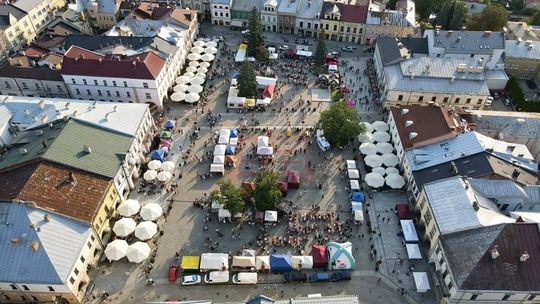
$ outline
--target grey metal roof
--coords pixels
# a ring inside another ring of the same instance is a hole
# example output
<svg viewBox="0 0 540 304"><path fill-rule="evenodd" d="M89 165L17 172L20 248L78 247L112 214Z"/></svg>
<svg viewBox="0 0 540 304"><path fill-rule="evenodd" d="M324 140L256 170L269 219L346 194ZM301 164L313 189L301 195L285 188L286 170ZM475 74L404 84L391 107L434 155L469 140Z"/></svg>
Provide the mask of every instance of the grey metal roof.
<svg viewBox="0 0 540 304"><path fill-rule="evenodd" d="M479 179L469 179L469 184L473 187L474 191L487 198L491 199L495 199L499 201L513 201L517 203L521 202L527 199L527 195L524 189L514 182L510 180L501 180Z"/></svg>
<svg viewBox="0 0 540 304"><path fill-rule="evenodd" d="M65 283L75 262L79 259L80 253L91 232L90 227L77 221L55 214L48 213L41 209L32 208L24 204L12 203L0 203L0 270L0 282L10 282L26 284L61 284ZM35 252L31 246L33 241L39 242L39 249ZM44 214L49 214L49 222L44 220ZM12 243L16 239L20 240L18 244ZM36 225L36 229L32 228L31 224Z"/></svg>
<svg viewBox="0 0 540 304"><path fill-rule="evenodd" d="M297 18L310 19L317 19L322 8L323 2L322 0L316 0L306 1L298 0L296 1L300 1L300 5L298 9L298 11ZM281 0L284 1L288 1L286 0Z"/></svg>
<svg viewBox="0 0 540 304"><path fill-rule="evenodd" d="M439 30L438 35L436 30L426 30L424 35L433 35L433 40L432 42L434 47L445 48L445 53L452 54L452 53L459 54L492 54L494 49L505 49L505 44L504 35L500 32L495 32L487 34L482 31L455 31Z"/></svg>
<svg viewBox="0 0 540 304"><path fill-rule="evenodd" d="M9 26L9 20L8 16L11 15L17 19L18 20L19 20L28 14L24 11L10 4L7 5L0 5L0 18L0 27L4 28Z"/></svg>
<svg viewBox="0 0 540 304"><path fill-rule="evenodd" d="M281 0L278 6L277 10L278 14L283 14L296 15L299 5L300 0Z"/></svg>
<svg viewBox="0 0 540 304"><path fill-rule="evenodd" d="M540 60L540 41L535 41L523 42L525 41L520 42L516 40L507 40L505 47L505 54L507 58L516 58L531 59L535 59Z"/></svg>
<svg viewBox="0 0 540 304"><path fill-rule="evenodd" d="M445 78L449 80L451 77L455 77L455 80L485 80L484 69L475 59L461 58L443 58L421 57L415 57L400 63L401 71L404 76L410 76L432 78ZM461 72L465 70L460 70L460 66L470 70L473 68L479 72Z"/></svg>
<svg viewBox="0 0 540 304"><path fill-rule="evenodd" d="M503 136L527 138L531 138L535 139L540 138L540 113L509 112L495 111L469 111L476 115L472 117L476 126L476 130L480 132L484 131L493 132L500 132Z"/></svg>
<svg viewBox="0 0 540 304"><path fill-rule="evenodd" d="M28 13L34 8L40 5L43 1L41 0L19 0L12 4L14 6Z"/></svg>

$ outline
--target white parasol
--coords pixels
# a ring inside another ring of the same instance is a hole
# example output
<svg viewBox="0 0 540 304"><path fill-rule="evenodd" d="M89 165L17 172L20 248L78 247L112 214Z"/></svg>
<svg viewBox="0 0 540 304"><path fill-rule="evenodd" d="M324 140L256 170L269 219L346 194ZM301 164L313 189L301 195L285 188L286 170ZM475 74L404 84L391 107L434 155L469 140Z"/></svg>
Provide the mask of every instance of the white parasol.
<svg viewBox="0 0 540 304"><path fill-rule="evenodd" d="M208 47L204 49L204 53L209 54L216 54L218 52L217 48L213 47Z"/></svg>
<svg viewBox="0 0 540 304"><path fill-rule="evenodd" d="M210 67L211 64L208 62L200 62L199 67L206 67L206 68Z"/></svg>
<svg viewBox="0 0 540 304"><path fill-rule="evenodd" d="M385 180L383 176L377 173L373 172L366 174L365 181L368 186L375 188L379 188L383 186L385 182Z"/></svg>
<svg viewBox="0 0 540 304"><path fill-rule="evenodd" d="M377 147L372 143L362 143L359 148L362 154L366 155L370 155L378 153L377 152Z"/></svg>
<svg viewBox="0 0 540 304"><path fill-rule="evenodd" d="M393 189L400 189L404 187L405 186L405 182L404 177L398 174L391 174L387 176L386 175L385 181L387 185Z"/></svg>
<svg viewBox="0 0 540 304"><path fill-rule="evenodd" d="M370 155L367 155L364 159L365 164L370 167L374 168L375 167L379 167L382 165L382 161L381 156L374 154Z"/></svg>
<svg viewBox="0 0 540 304"><path fill-rule="evenodd" d="M188 103L193 103L197 102L200 98L200 96L198 94L194 93L189 93L191 94L187 94L184 100Z"/></svg>
<svg viewBox="0 0 540 304"><path fill-rule="evenodd" d="M204 83L205 79L202 77L195 77L191 79L190 84L195 85L202 85Z"/></svg>
<svg viewBox="0 0 540 304"><path fill-rule="evenodd" d="M128 244L125 240L117 239L108 244L104 252L107 258L111 261L117 261L125 257L128 248Z"/></svg>
<svg viewBox="0 0 540 304"><path fill-rule="evenodd" d="M211 54L204 54L200 59L207 62L212 61L215 59L215 56Z"/></svg>
<svg viewBox="0 0 540 304"><path fill-rule="evenodd" d="M201 40L198 40L194 42L193 45L195 47L203 47L207 44L205 42Z"/></svg>
<svg viewBox="0 0 540 304"><path fill-rule="evenodd" d="M373 125L367 122L363 122L364 125L366 130L366 133L373 133L374 131L374 127L372 126Z"/></svg>
<svg viewBox="0 0 540 304"><path fill-rule="evenodd" d="M176 167L174 162L172 161L167 161L163 163L162 164L161 169L167 171L173 171L175 168Z"/></svg>
<svg viewBox="0 0 540 304"><path fill-rule="evenodd" d="M386 167L393 167L397 165L398 165L399 161L398 157L395 154L391 153L386 153L381 156L383 163Z"/></svg>
<svg viewBox="0 0 540 304"><path fill-rule="evenodd" d="M131 218L124 217L119 220L115 223L113 227L113 231L117 236L124 237L130 235L134 230L136 226L136 222Z"/></svg>
<svg viewBox="0 0 540 304"><path fill-rule="evenodd" d="M376 121L372 123L372 125L375 131L380 131L385 132L389 130L389 127L387 123L383 121Z"/></svg>
<svg viewBox="0 0 540 304"><path fill-rule="evenodd" d="M208 72L208 68L204 67L201 67L197 68L197 73L201 73L206 74Z"/></svg>
<svg viewBox="0 0 540 304"><path fill-rule="evenodd" d="M384 168L382 167L374 167L376 168L372 168L372 172L375 172L383 176L386 175L386 172Z"/></svg>
<svg viewBox="0 0 540 304"><path fill-rule="evenodd" d="M192 48L191 48L190 52L193 53L197 53L199 54L204 52L206 50L202 47L200 46L196 46Z"/></svg>
<svg viewBox="0 0 540 304"><path fill-rule="evenodd" d="M188 85L184 84L178 84L173 87L174 92L186 92L186 91L188 87Z"/></svg>
<svg viewBox="0 0 540 304"><path fill-rule="evenodd" d="M199 67L200 63L197 61L191 61L190 63L189 61L189 66L191 67L195 67L195 68Z"/></svg>
<svg viewBox="0 0 540 304"><path fill-rule="evenodd" d="M175 81L177 85L178 84L185 84L190 82L191 78L184 75L182 76L177 77Z"/></svg>
<svg viewBox="0 0 540 304"><path fill-rule="evenodd" d="M148 244L144 242L134 242L136 243L132 244L127 248L126 255L129 261L135 263L139 263L145 260L150 254L151 250Z"/></svg>
<svg viewBox="0 0 540 304"><path fill-rule="evenodd" d="M354 160L348 160L346 161L347 167L347 169L355 169L357 168L356 163Z"/></svg>
<svg viewBox="0 0 540 304"><path fill-rule="evenodd" d="M366 134L362 134L358 135L358 141L361 143L370 143L374 141L373 136L371 133L364 133Z"/></svg>
<svg viewBox="0 0 540 304"><path fill-rule="evenodd" d="M157 171L153 170L149 170L145 172L143 176L144 180L148 181L152 181L155 180L158 174Z"/></svg>
<svg viewBox="0 0 540 304"><path fill-rule="evenodd" d="M203 78L201 79L206 79L206 73L202 73L198 72L194 74L194 77Z"/></svg>
<svg viewBox="0 0 540 304"><path fill-rule="evenodd" d="M348 175L350 179L358 179L360 176L359 171L356 169L348 169Z"/></svg>
<svg viewBox="0 0 540 304"><path fill-rule="evenodd" d="M186 96L185 92L176 92L172 94L171 93L170 99L175 102L179 102L184 100Z"/></svg>
<svg viewBox="0 0 540 304"><path fill-rule="evenodd" d="M158 218L162 215L163 211L163 210L159 204L155 203L149 203L147 204L141 208L140 213L140 214L143 219L144 220L148 221L152 221Z"/></svg>
<svg viewBox="0 0 540 304"><path fill-rule="evenodd" d="M128 200L121 202L117 209L118 213L122 216L128 217L134 215L139 211L141 207L137 200L132 199L128 199Z"/></svg>
<svg viewBox="0 0 540 304"><path fill-rule="evenodd" d="M153 160L149 162L148 165L147 165L150 170L155 170L157 171L161 169L161 161L157 160Z"/></svg>
<svg viewBox="0 0 540 304"><path fill-rule="evenodd" d="M171 172L167 171L162 171L158 174L157 178L159 182L165 182L169 181L172 177L172 176Z"/></svg>
<svg viewBox="0 0 540 304"><path fill-rule="evenodd" d="M186 72L196 73L197 72L197 68L192 66L188 66L186 69Z"/></svg>
<svg viewBox="0 0 540 304"><path fill-rule="evenodd" d="M183 76L185 76L189 78L190 79L189 83L191 83L192 78L195 77L195 74L191 72L185 72Z"/></svg>
<svg viewBox="0 0 540 304"><path fill-rule="evenodd" d="M397 168L393 167L388 167L384 170L386 171L386 175L397 174L399 174L399 170Z"/></svg>
<svg viewBox="0 0 540 304"><path fill-rule="evenodd" d="M358 181L359 180L350 180L350 184L351 190L360 190L360 185Z"/></svg>
<svg viewBox="0 0 540 304"><path fill-rule="evenodd" d="M389 142L391 137L390 138L390 133L377 131L373 133L373 137L376 142Z"/></svg>
<svg viewBox="0 0 540 304"><path fill-rule="evenodd" d="M151 239L157 233L158 227L156 223L149 221L143 221L136 226L134 234L139 240L144 241Z"/></svg>
<svg viewBox="0 0 540 304"><path fill-rule="evenodd" d="M385 142L380 142L376 144L377 150L377 152L381 154L392 153L394 149L393 145L389 143Z"/></svg>
<svg viewBox="0 0 540 304"><path fill-rule="evenodd" d="M200 85L192 85L188 87L187 90L190 93L197 93L197 94L202 92L203 91L203 87Z"/></svg>
<svg viewBox="0 0 540 304"><path fill-rule="evenodd" d="M218 44L217 42L213 41L209 41L205 43L205 46L208 48L216 48Z"/></svg>
<svg viewBox="0 0 540 304"><path fill-rule="evenodd" d="M190 53L187 57L188 60L192 61L196 61L201 60L202 55L195 53Z"/></svg>

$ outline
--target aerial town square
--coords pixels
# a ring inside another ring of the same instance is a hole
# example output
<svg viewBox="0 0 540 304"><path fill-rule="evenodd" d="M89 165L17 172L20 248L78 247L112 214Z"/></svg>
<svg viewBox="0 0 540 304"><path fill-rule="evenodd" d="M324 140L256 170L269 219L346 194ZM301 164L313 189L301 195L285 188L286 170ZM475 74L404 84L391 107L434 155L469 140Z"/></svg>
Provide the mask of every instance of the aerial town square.
<svg viewBox="0 0 540 304"><path fill-rule="evenodd" d="M304 304L411 303L540 303L540 102L537 82L540 74L540 4L532 0L388 0L154 0L150 1L114 0L5 0L0 7L0 303L249 303Z"/></svg>

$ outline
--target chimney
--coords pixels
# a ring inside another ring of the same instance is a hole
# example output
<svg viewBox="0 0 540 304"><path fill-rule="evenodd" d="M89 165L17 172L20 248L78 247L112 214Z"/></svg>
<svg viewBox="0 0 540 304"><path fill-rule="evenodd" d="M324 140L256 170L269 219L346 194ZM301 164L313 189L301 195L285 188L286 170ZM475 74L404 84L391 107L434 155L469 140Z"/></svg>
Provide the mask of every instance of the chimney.
<svg viewBox="0 0 540 304"><path fill-rule="evenodd" d="M87 145L83 145L83 151L87 153L92 153L92 151L91 147Z"/></svg>
<svg viewBox="0 0 540 304"><path fill-rule="evenodd" d="M20 239L16 238L12 239L11 240L12 244L18 245L19 243L20 245Z"/></svg>
<svg viewBox="0 0 540 304"><path fill-rule="evenodd" d="M492 32L490 31L484 31L483 37L489 37L490 36Z"/></svg>
<svg viewBox="0 0 540 304"><path fill-rule="evenodd" d="M21 155L24 155L28 152L27 149L23 148L20 148L19 151Z"/></svg>
<svg viewBox="0 0 540 304"><path fill-rule="evenodd" d="M38 105L40 109L44 109L45 103L45 102L42 98L38 103Z"/></svg>
<svg viewBox="0 0 540 304"><path fill-rule="evenodd" d="M134 68L136 68L137 61L133 61L133 63L132 63Z"/></svg>
<svg viewBox="0 0 540 304"><path fill-rule="evenodd" d="M456 175L460 172L459 171L454 161L452 161L451 164L451 170L454 175ZM466 181L465 184L465 188L468 189L469 185Z"/></svg>
<svg viewBox="0 0 540 304"><path fill-rule="evenodd" d="M43 219L45 222L49 222L50 221L50 217L48 213L45 213L43 217Z"/></svg>
<svg viewBox="0 0 540 304"><path fill-rule="evenodd" d="M528 260L529 259L529 255L527 251L524 251L521 255L519 259L520 259L521 262L524 262Z"/></svg>
<svg viewBox="0 0 540 304"><path fill-rule="evenodd" d="M409 126L413 125L413 121L411 120L407 120L405 123L405 127L411 127Z"/></svg>
<svg viewBox="0 0 540 304"><path fill-rule="evenodd" d="M107 121L109 121L109 114L111 113L106 113L105 116L104 120L105 119Z"/></svg>
<svg viewBox="0 0 540 304"><path fill-rule="evenodd" d="M462 31L466 31L467 29L466 25L465 27L464 25L461 29Z"/></svg>
<svg viewBox="0 0 540 304"><path fill-rule="evenodd" d="M496 244L491 251L491 256L493 260L496 260L499 256L500 255L498 251L498 247Z"/></svg>
<svg viewBox="0 0 540 304"><path fill-rule="evenodd" d="M31 249L32 247L33 251L37 252L39 250L40 246L40 245L39 241L35 240L33 240L31 244Z"/></svg>
<svg viewBox="0 0 540 304"><path fill-rule="evenodd" d="M452 76L450 80L452 84L453 82L454 84L455 79L455 76Z"/></svg>
<svg viewBox="0 0 540 304"><path fill-rule="evenodd" d="M401 109L400 113L401 111L401 115L404 115L408 113L409 111L409 109Z"/></svg>
<svg viewBox="0 0 540 304"><path fill-rule="evenodd" d="M448 30L447 32L447 36L451 36L453 33L453 31L452 30Z"/></svg>
<svg viewBox="0 0 540 304"><path fill-rule="evenodd" d="M65 105L65 109L69 109L71 103L69 102L68 101Z"/></svg>
<svg viewBox="0 0 540 304"><path fill-rule="evenodd" d="M113 106L113 111L111 112L116 112L117 110L117 106L115 106L117 105Z"/></svg>
<svg viewBox="0 0 540 304"><path fill-rule="evenodd" d="M99 63L103 63L101 62L103 61L102 58L99 58L98 61Z"/></svg>
<svg viewBox="0 0 540 304"><path fill-rule="evenodd" d="M418 136L418 133L415 132L411 132L409 135L409 139L411 140Z"/></svg>

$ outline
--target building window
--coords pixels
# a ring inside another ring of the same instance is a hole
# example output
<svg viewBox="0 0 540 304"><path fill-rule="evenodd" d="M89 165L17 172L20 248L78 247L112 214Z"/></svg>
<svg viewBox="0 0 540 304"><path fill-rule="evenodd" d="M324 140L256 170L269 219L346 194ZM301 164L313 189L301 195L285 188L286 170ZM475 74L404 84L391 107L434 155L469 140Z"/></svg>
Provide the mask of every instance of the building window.
<svg viewBox="0 0 540 304"><path fill-rule="evenodd" d="M460 98L456 98L454 102L457 103L461 102L460 101Z"/></svg>
<svg viewBox="0 0 540 304"><path fill-rule="evenodd" d="M94 85L98 86L99 85L97 80L95 78L94 80Z"/></svg>
<svg viewBox="0 0 540 304"><path fill-rule="evenodd" d="M448 285L447 284L449 290L452 289L453 285L453 283L451 282L449 282Z"/></svg>
<svg viewBox="0 0 540 304"><path fill-rule="evenodd" d="M429 225L432 219L432 215L429 209L427 209L425 214L424 217L424 219L427 227Z"/></svg>
<svg viewBox="0 0 540 304"><path fill-rule="evenodd" d="M53 287L51 286L47 286L49 291L55 292L53 291L55 291Z"/></svg>
<svg viewBox="0 0 540 304"><path fill-rule="evenodd" d="M502 301L507 301L510 297L512 295L507 294L503 296Z"/></svg>
<svg viewBox="0 0 540 304"><path fill-rule="evenodd" d="M450 99L448 97L444 97L443 99L443 103L448 103L448 99Z"/></svg>
<svg viewBox="0 0 540 304"><path fill-rule="evenodd" d="M5 295L3 295L3 298L6 300L11 300L11 298L9 296Z"/></svg>
<svg viewBox="0 0 540 304"><path fill-rule="evenodd" d="M399 95L398 97L398 101L402 101L403 99L403 95Z"/></svg>
<svg viewBox="0 0 540 304"><path fill-rule="evenodd" d="M101 90L97 90L98 96L102 96L102 91Z"/></svg>
<svg viewBox="0 0 540 304"><path fill-rule="evenodd" d="M87 95L91 95L91 92L88 88L87 91Z"/></svg>
<svg viewBox="0 0 540 304"><path fill-rule="evenodd" d="M337 31L337 25L334 25L333 30L336 31Z"/></svg>
<svg viewBox="0 0 540 304"><path fill-rule="evenodd" d="M17 290L17 289L16 285L12 284L10 284L11 289L13 290Z"/></svg>
<svg viewBox="0 0 540 304"><path fill-rule="evenodd" d="M5 86L8 90L9 89L11 88L10 84L6 81L5 82Z"/></svg>
<svg viewBox="0 0 540 304"><path fill-rule="evenodd" d="M85 259L82 255L80 258L80 259L82 263L85 263Z"/></svg>
<svg viewBox="0 0 540 304"><path fill-rule="evenodd" d="M146 99L152 99L152 95L149 93L144 93L144 94L146 97Z"/></svg>
<svg viewBox="0 0 540 304"><path fill-rule="evenodd" d="M471 98L467 98L466 100L466 104L470 104L471 102Z"/></svg>
<svg viewBox="0 0 540 304"><path fill-rule="evenodd" d="M424 96L419 96L418 101L420 102L424 100Z"/></svg>
<svg viewBox="0 0 540 304"><path fill-rule="evenodd" d="M535 299L537 295L535 294L533 294L529 296L527 300L530 301L536 300Z"/></svg>
<svg viewBox="0 0 540 304"><path fill-rule="evenodd" d="M119 91L116 91L116 96L119 97L120 97L120 95Z"/></svg>
<svg viewBox="0 0 540 304"><path fill-rule="evenodd" d="M22 288L25 290L29 290L28 286L26 285L22 285Z"/></svg>
<svg viewBox="0 0 540 304"><path fill-rule="evenodd" d="M117 82L115 81L111 82L114 84L112 85L116 87L117 86Z"/></svg>
<svg viewBox="0 0 540 304"><path fill-rule="evenodd" d="M146 88L148 88L148 86L149 88L148 83L143 83L143 87Z"/></svg>
<svg viewBox="0 0 540 304"><path fill-rule="evenodd" d="M71 284L74 284L75 283L75 279L72 277L71 276L69 280Z"/></svg>
<svg viewBox="0 0 540 304"><path fill-rule="evenodd" d="M434 226L430 231L429 234L431 239L433 239L434 236L436 232L436 230Z"/></svg>
<svg viewBox="0 0 540 304"><path fill-rule="evenodd" d="M28 87L26 83L24 82L22 83L23 89L28 89Z"/></svg>
<svg viewBox="0 0 540 304"><path fill-rule="evenodd" d="M126 96L128 97L132 97L131 96L130 92L126 92Z"/></svg>
<svg viewBox="0 0 540 304"><path fill-rule="evenodd" d="M87 85L87 80L85 79L83 79L83 84L86 85Z"/></svg>
<svg viewBox="0 0 540 304"><path fill-rule="evenodd" d="M81 94L79 89L75 89L76 93L76 95L80 95Z"/></svg>
<svg viewBox="0 0 540 304"><path fill-rule="evenodd" d="M476 300L478 298L478 294L473 294L472 296L471 294L470 300Z"/></svg>
<svg viewBox="0 0 540 304"><path fill-rule="evenodd" d="M110 98L111 94L111 93L108 89L106 92L107 96L109 96Z"/></svg>
<svg viewBox="0 0 540 304"><path fill-rule="evenodd" d="M483 104L482 103L482 99L478 99L477 105Z"/></svg>
<svg viewBox="0 0 540 304"><path fill-rule="evenodd" d="M87 247L90 248L92 247L92 245L88 240L87 245Z"/></svg>
<svg viewBox="0 0 540 304"><path fill-rule="evenodd" d="M433 96L431 99L432 102L435 102L436 100L436 96Z"/></svg>
<svg viewBox="0 0 540 304"><path fill-rule="evenodd" d="M72 84L76 84L76 82L74 78L71 79L72 83Z"/></svg>
<svg viewBox="0 0 540 304"><path fill-rule="evenodd" d="M37 297L35 296L31 296L32 300L37 302L38 301L39 301Z"/></svg>
<svg viewBox="0 0 540 304"><path fill-rule="evenodd" d="M103 80L103 85L106 86L107 86L107 81L105 80Z"/></svg>
<svg viewBox="0 0 540 304"><path fill-rule="evenodd" d="M127 87L128 86L126 81L123 81L124 88L125 87Z"/></svg>
<svg viewBox="0 0 540 304"><path fill-rule="evenodd" d="M75 267L74 272L77 276L79 274L79 270L76 268Z"/></svg>

